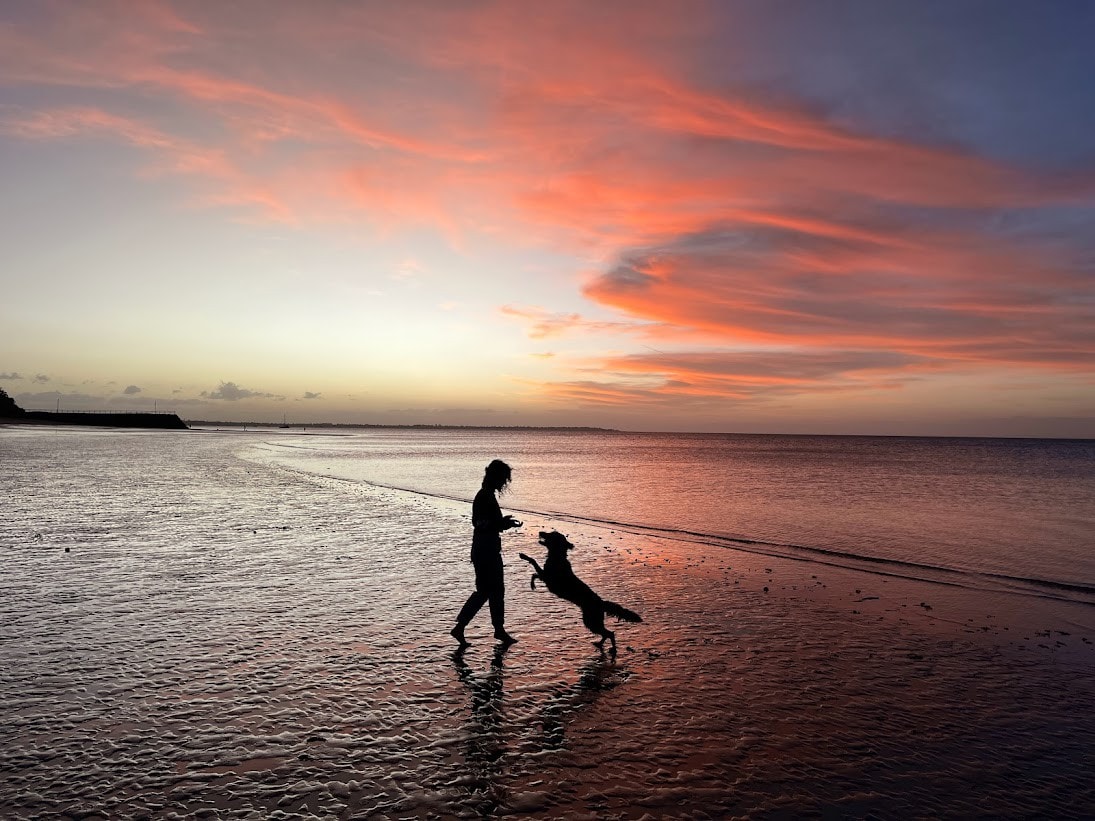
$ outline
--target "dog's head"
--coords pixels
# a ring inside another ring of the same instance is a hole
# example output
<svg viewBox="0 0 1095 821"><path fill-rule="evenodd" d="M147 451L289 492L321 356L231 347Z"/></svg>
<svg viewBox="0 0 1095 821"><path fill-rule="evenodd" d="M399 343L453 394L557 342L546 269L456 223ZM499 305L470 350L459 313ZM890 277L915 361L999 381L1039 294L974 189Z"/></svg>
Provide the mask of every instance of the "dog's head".
<svg viewBox="0 0 1095 821"><path fill-rule="evenodd" d="M548 548L549 555L560 555L565 557L568 551L575 547L569 542L566 536L556 531L541 531L539 534L539 543Z"/></svg>

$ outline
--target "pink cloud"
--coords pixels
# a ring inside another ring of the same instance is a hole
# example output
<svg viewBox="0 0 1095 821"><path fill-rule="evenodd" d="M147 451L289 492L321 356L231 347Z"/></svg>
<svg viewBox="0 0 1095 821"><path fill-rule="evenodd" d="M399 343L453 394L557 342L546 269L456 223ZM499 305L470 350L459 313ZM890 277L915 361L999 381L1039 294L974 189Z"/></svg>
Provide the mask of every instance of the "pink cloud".
<svg viewBox="0 0 1095 821"><path fill-rule="evenodd" d="M965 238L938 234L907 242L904 247L886 247L783 230L769 231L741 225L680 240L673 245L642 251L591 280L585 289L590 298L643 320L671 327L705 330L732 343L791 344L812 349L843 348L885 349L967 363L973 360L1009 364L1041 364L1063 369L1080 368L1083 356L1095 353L1095 308L1085 296L1090 291L1085 275L1051 267L1052 257L970 244Z"/></svg>
<svg viewBox="0 0 1095 821"><path fill-rule="evenodd" d="M502 315L526 323L528 330L528 336L533 339L543 339L557 337L571 332L582 333L631 333L649 330L643 323L589 320L576 313L552 313L539 308L504 305L499 310Z"/></svg>
<svg viewBox="0 0 1095 821"><path fill-rule="evenodd" d="M139 121L91 108L68 108L47 110L21 116L12 112L0 122L0 132L31 139L61 139L94 136L116 139L152 153L156 160L145 167L148 173L185 175L214 183L214 187L199 197L200 202L219 205L236 205L259 210L267 219L290 223L293 219L291 209L264 180L248 173L233 163L224 149L207 146L166 133Z"/></svg>
<svg viewBox="0 0 1095 821"><path fill-rule="evenodd" d="M937 364L926 358L880 351L752 351L706 350L700 351L666 352L605 356L573 367L578 378L540 385L546 395L558 401L597 405L617 405L717 407L729 400L736 403L765 401L802 394L875 391L896 389L938 371Z"/></svg>
<svg viewBox="0 0 1095 821"><path fill-rule="evenodd" d="M93 10L79 3L0 28L0 78L12 86L52 88L51 100L95 92L95 102L0 110L6 133L28 139L111 138L142 150L156 171L194 178L204 204L242 206L265 220L365 223L388 231L431 226L457 246L471 233L502 237L514 245L545 244L610 260L584 286L585 298L620 315L618 321L591 321L578 312L504 306L502 314L526 324L532 338L621 332L701 348L677 358L605 357L599 366L623 387L582 379L546 388L580 401L614 402L637 396L752 397L776 391L895 385L919 368L1020 367L1089 374L1095 357L1089 259L1064 243L1026 240L998 229L988 215L1095 201L1095 173L1060 176L1016 167L952 147L863 133L785 98L775 103L744 91L703 87L687 70L687 42L703 35L705 6L629 4L624 18L616 7L566 2L554 4L439 4L335 5L319 15L306 7L257 6L237 13L220 5L113 4ZM794 348L795 356L710 354L710 348ZM767 381L741 370L749 360L769 367ZM850 366L875 353L876 371Z"/></svg>

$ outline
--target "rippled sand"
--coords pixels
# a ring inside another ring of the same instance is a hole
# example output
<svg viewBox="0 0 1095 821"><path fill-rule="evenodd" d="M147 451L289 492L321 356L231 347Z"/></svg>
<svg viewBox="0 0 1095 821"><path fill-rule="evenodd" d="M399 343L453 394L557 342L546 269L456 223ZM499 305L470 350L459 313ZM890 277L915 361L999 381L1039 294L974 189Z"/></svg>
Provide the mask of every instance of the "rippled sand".
<svg viewBox="0 0 1095 821"><path fill-rule="evenodd" d="M457 654L447 632L472 583L467 506L340 481L301 476L258 461L225 459L226 435L157 434L124 447L107 435L33 436L0 430L0 452L15 469L9 511L0 524L4 595L0 601L0 813L5 817L486 817L497 815L606 818L867 816L890 817L1089 817L1095 802L1095 652L1089 614L1022 597L990 597L876 576L534 518L506 539L509 629L521 640L502 654L494 648L485 609L467 632L473 646ZM519 549L542 556L534 531L558 526L576 545L574 568L600 593L642 613L643 625L618 624L619 654L598 653L573 606L528 587L529 568L515 557Z"/></svg>

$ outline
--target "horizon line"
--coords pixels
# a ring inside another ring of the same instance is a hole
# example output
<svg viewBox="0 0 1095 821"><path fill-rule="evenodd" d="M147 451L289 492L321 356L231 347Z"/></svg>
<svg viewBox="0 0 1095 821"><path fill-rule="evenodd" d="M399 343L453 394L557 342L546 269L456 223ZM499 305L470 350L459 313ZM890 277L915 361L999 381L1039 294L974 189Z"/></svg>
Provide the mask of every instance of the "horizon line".
<svg viewBox="0 0 1095 821"><path fill-rule="evenodd" d="M911 434L855 433L765 432L733 431L641 430L622 429L583 425L502 425L435 423L368 423L316 422L287 424L278 422L246 421L239 422L183 419L188 425L245 427L249 426L279 429L335 428L473 430L585 431L621 434L711 436L855 437L860 438L949 439L1072 441L1081 442L1095 442L1095 436L1061 436L966 434Z"/></svg>

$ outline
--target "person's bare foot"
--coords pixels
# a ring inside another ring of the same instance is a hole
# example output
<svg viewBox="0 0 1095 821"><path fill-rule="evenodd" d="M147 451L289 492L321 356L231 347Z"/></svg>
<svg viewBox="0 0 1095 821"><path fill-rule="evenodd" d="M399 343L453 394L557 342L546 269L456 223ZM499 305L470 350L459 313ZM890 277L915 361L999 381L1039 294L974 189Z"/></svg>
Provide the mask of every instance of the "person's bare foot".
<svg viewBox="0 0 1095 821"><path fill-rule="evenodd" d="M504 645L509 645L517 642L517 639L503 629L495 630L494 638Z"/></svg>
<svg viewBox="0 0 1095 821"><path fill-rule="evenodd" d="M470 646L470 644L466 639L464 635L464 628L460 625L456 625L449 633L457 640L461 647Z"/></svg>

